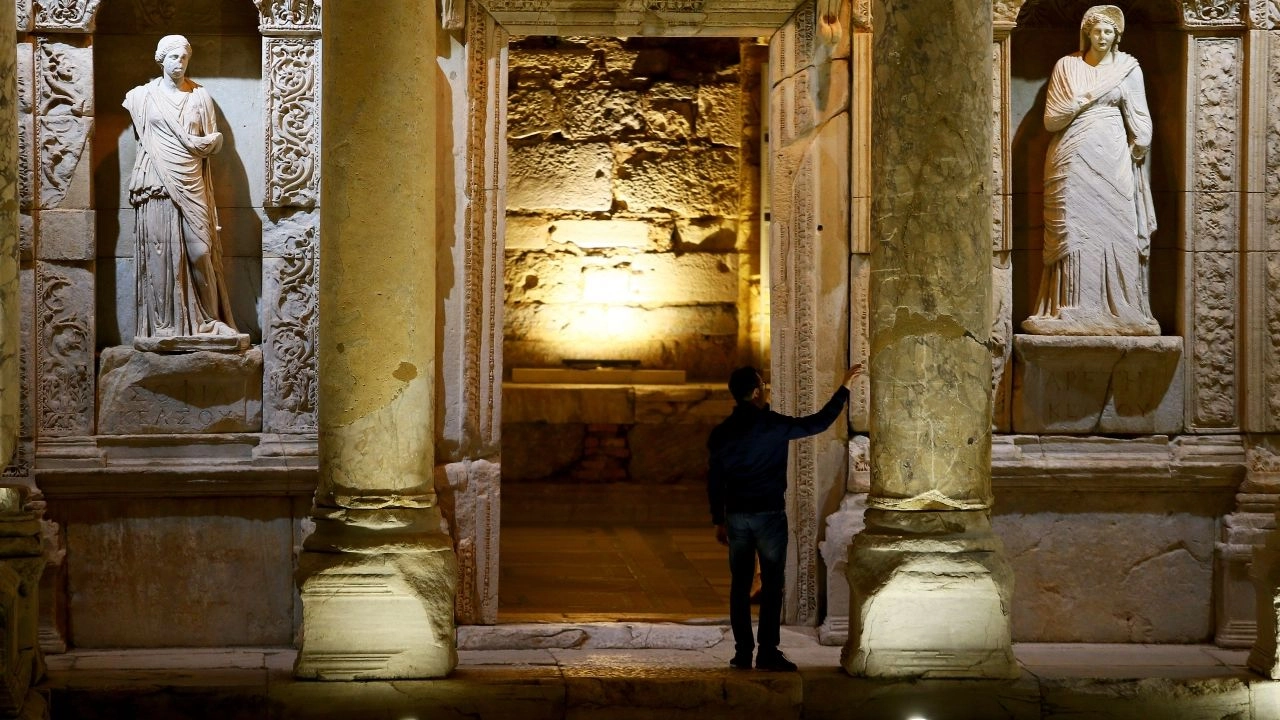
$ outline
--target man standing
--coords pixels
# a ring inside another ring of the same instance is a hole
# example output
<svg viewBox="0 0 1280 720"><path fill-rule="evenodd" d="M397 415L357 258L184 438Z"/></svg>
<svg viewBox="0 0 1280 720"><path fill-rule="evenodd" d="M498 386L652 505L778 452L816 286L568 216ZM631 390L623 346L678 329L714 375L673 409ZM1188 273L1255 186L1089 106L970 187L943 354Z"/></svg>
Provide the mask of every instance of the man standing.
<svg viewBox="0 0 1280 720"><path fill-rule="evenodd" d="M828 428L840 414L850 395L849 383L862 372L861 364L854 365L823 409L806 417L791 417L769 410L762 377L754 367L743 367L732 372L728 387L737 404L731 415L713 430L708 441L709 455L708 494L717 541L728 546L731 576L730 617L737 652L730 662L733 668L750 669L754 647L750 610L750 591L758 554L761 579L757 669L793 672L797 667L778 649L788 532L785 502L789 441L818 434Z"/></svg>

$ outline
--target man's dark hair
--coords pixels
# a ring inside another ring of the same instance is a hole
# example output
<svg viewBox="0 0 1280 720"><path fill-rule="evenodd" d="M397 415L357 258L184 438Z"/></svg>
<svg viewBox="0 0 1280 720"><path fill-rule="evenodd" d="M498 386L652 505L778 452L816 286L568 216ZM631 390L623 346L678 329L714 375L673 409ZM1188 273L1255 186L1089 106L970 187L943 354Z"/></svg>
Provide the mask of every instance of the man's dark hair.
<svg viewBox="0 0 1280 720"><path fill-rule="evenodd" d="M728 387L735 400L740 403L749 401L753 392L757 389L762 387L760 372L754 367L747 366L735 369L728 380Z"/></svg>

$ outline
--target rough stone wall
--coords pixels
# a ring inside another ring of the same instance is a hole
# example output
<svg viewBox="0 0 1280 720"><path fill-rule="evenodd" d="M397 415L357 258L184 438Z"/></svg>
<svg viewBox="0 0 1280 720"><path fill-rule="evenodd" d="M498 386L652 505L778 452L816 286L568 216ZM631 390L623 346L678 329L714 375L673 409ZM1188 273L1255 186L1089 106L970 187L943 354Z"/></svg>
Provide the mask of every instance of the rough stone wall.
<svg viewBox="0 0 1280 720"><path fill-rule="evenodd" d="M743 173L758 173L758 166L743 165L739 43L734 40L525 38L513 39L510 49L508 130L509 162L505 276L506 306L504 349L507 367L559 366L566 359L638 360L642 367L686 370L691 379L722 379L739 361L740 315L750 311L738 308L741 257L739 251L739 210L743 203Z"/></svg>
<svg viewBox="0 0 1280 720"><path fill-rule="evenodd" d="M722 384L667 386L544 386L507 384L505 388L502 479L504 483L564 483L581 484L632 483L645 486L704 483L707 461L706 442L712 428L732 410L733 402Z"/></svg>

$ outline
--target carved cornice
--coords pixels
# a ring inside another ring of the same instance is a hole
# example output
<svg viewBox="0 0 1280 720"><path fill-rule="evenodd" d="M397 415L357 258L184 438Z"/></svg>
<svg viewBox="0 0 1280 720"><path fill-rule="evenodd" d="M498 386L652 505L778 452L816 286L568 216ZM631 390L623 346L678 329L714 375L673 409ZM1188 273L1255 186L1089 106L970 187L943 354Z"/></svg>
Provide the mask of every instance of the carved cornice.
<svg viewBox="0 0 1280 720"><path fill-rule="evenodd" d="M993 26L999 29L1011 29L1017 25L1017 19L1025 0L992 0L992 10Z"/></svg>
<svg viewBox="0 0 1280 720"><path fill-rule="evenodd" d="M1181 7L1182 14L1181 19L1183 26L1188 28L1207 27L1242 27L1244 23L1244 5L1242 0L1183 0Z"/></svg>
<svg viewBox="0 0 1280 720"><path fill-rule="evenodd" d="M872 31L872 4L871 0L852 0L851 11L852 16L851 21L855 28L862 31Z"/></svg>
<svg viewBox="0 0 1280 720"><path fill-rule="evenodd" d="M94 32L97 11L101 0L35 0L31 3L35 30L78 33Z"/></svg>
<svg viewBox="0 0 1280 720"><path fill-rule="evenodd" d="M314 36L320 34L321 24L321 0L253 0L260 13L259 29L265 35L295 35Z"/></svg>

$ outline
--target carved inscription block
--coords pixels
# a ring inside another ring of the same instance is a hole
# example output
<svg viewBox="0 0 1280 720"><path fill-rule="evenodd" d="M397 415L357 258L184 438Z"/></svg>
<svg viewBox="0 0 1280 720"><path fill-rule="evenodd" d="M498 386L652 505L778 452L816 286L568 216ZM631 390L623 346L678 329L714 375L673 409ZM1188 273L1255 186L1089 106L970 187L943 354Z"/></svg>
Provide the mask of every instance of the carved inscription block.
<svg viewBox="0 0 1280 720"><path fill-rule="evenodd" d="M242 353L197 352L174 354L139 352L128 346L106 348L102 353L98 400L98 429L100 434L147 434L260 432L262 424L262 354L256 347Z"/></svg>
<svg viewBox="0 0 1280 720"><path fill-rule="evenodd" d="M1054 433L1077 434L1120 433L1179 433L1183 426L1184 378L1181 361L1183 342L1181 337L1047 336L1018 334L1014 337L1013 428L1016 433Z"/></svg>

